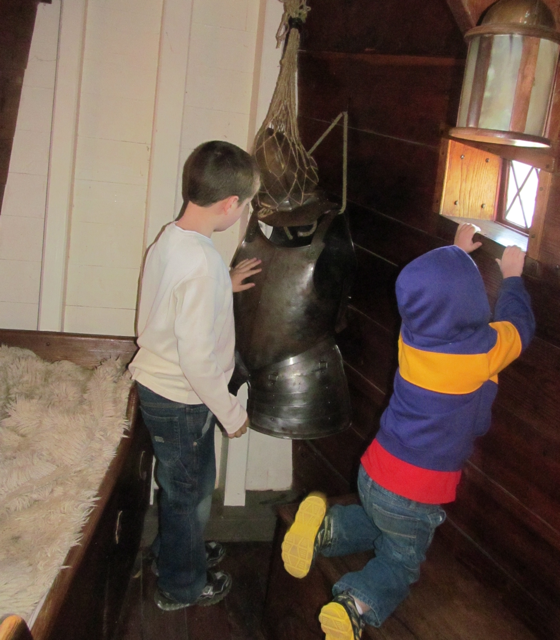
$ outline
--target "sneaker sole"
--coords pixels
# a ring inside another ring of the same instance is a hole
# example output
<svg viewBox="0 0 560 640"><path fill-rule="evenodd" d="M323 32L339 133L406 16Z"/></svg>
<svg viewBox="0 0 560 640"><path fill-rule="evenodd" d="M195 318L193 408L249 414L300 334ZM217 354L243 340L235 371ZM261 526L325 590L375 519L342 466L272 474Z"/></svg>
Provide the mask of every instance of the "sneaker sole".
<svg viewBox="0 0 560 640"><path fill-rule="evenodd" d="M292 577L303 578L308 574L313 560L315 540L326 513L327 507L327 500L324 494L316 492L308 495L301 504L296 514L294 522L286 534L282 544L282 557L285 569Z"/></svg>
<svg viewBox="0 0 560 640"><path fill-rule="evenodd" d="M155 600L155 602L157 606L160 610L168 612L172 611L176 611L193 605L190 604L186 604L182 603L173 604L171 605L163 604Z"/></svg>
<svg viewBox="0 0 560 640"><path fill-rule="evenodd" d="M225 589L219 594L207 599L206 601L202 600L198 600L193 603L164 603L157 600L157 592L155 595L154 600L159 609L166 611L176 611L187 607L198 606L207 607L218 603L228 595L231 589L232 583L231 578L229 583Z"/></svg>
<svg viewBox="0 0 560 640"><path fill-rule="evenodd" d="M164 595L156 588L156 592L154 594L154 601L158 608L163 611L174 611L182 609L192 605L187 603L174 602Z"/></svg>
<svg viewBox="0 0 560 640"><path fill-rule="evenodd" d="M229 593L231 589L232 584L231 581L227 588L221 593L208 600L207 602L201 601L197 601L195 604L198 606L207 607L218 603L226 597Z"/></svg>
<svg viewBox="0 0 560 640"><path fill-rule="evenodd" d="M355 640L352 623L346 610L340 603L332 602L323 607L319 616L321 627L326 636L325 640Z"/></svg>

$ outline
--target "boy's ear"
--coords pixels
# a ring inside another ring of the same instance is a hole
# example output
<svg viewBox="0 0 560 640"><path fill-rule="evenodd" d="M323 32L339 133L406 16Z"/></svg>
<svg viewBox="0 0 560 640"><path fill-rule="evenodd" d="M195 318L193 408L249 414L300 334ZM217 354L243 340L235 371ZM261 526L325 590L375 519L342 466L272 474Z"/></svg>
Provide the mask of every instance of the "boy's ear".
<svg viewBox="0 0 560 640"><path fill-rule="evenodd" d="M223 200L223 209L226 214L230 212L232 208L238 205L239 201L239 197L235 195L233 195Z"/></svg>

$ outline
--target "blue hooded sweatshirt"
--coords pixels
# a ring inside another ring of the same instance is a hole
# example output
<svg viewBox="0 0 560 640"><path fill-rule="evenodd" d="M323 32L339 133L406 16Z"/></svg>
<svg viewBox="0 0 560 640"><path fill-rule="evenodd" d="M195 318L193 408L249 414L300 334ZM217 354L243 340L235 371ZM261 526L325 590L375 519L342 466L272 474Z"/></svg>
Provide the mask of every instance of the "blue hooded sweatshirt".
<svg viewBox="0 0 560 640"><path fill-rule="evenodd" d="M463 464L472 452L474 440L490 429L491 407L497 393L498 373L519 356L534 335L535 323L528 294L520 277L510 277L503 280L496 305L493 323L485 289L479 270L469 255L457 246L447 246L429 252L407 265L397 279L396 292L402 323L399 341L399 367L395 375L394 390L388 407L383 414L378 434L362 458L362 463L373 480L390 491L416 501L437 504L454 500Z"/></svg>

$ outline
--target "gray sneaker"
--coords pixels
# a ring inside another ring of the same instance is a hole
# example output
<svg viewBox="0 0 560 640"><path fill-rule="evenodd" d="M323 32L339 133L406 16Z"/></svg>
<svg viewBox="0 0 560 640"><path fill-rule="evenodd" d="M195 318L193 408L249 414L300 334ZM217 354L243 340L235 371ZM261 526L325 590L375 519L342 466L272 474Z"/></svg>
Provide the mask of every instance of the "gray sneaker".
<svg viewBox="0 0 560 640"><path fill-rule="evenodd" d="M208 569L212 568L222 561L226 554L225 548L222 544L216 541L206 541L205 545L207 564Z"/></svg>
<svg viewBox="0 0 560 640"><path fill-rule="evenodd" d="M204 606L209 606L220 602L229 592L231 588L232 582L231 576L227 573L222 571L208 571L207 576L207 583L198 597L193 603L183 603L176 600L169 594L157 588L154 595L154 599L157 606L164 611L173 611L195 605Z"/></svg>

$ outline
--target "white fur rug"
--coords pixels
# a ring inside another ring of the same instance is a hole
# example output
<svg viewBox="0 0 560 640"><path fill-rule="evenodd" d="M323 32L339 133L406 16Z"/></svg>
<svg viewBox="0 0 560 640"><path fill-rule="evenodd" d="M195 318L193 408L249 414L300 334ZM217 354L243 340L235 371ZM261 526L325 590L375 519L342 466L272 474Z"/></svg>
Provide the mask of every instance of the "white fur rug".
<svg viewBox="0 0 560 640"><path fill-rule="evenodd" d="M0 614L11 613L19 614L27 620L61 568L68 550L79 541L82 526L95 503L97 490L128 424L125 416L131 379L118 359L107 360L92 371L66 361L47 363L30 351L1 345L0 350Z"/></svg>

